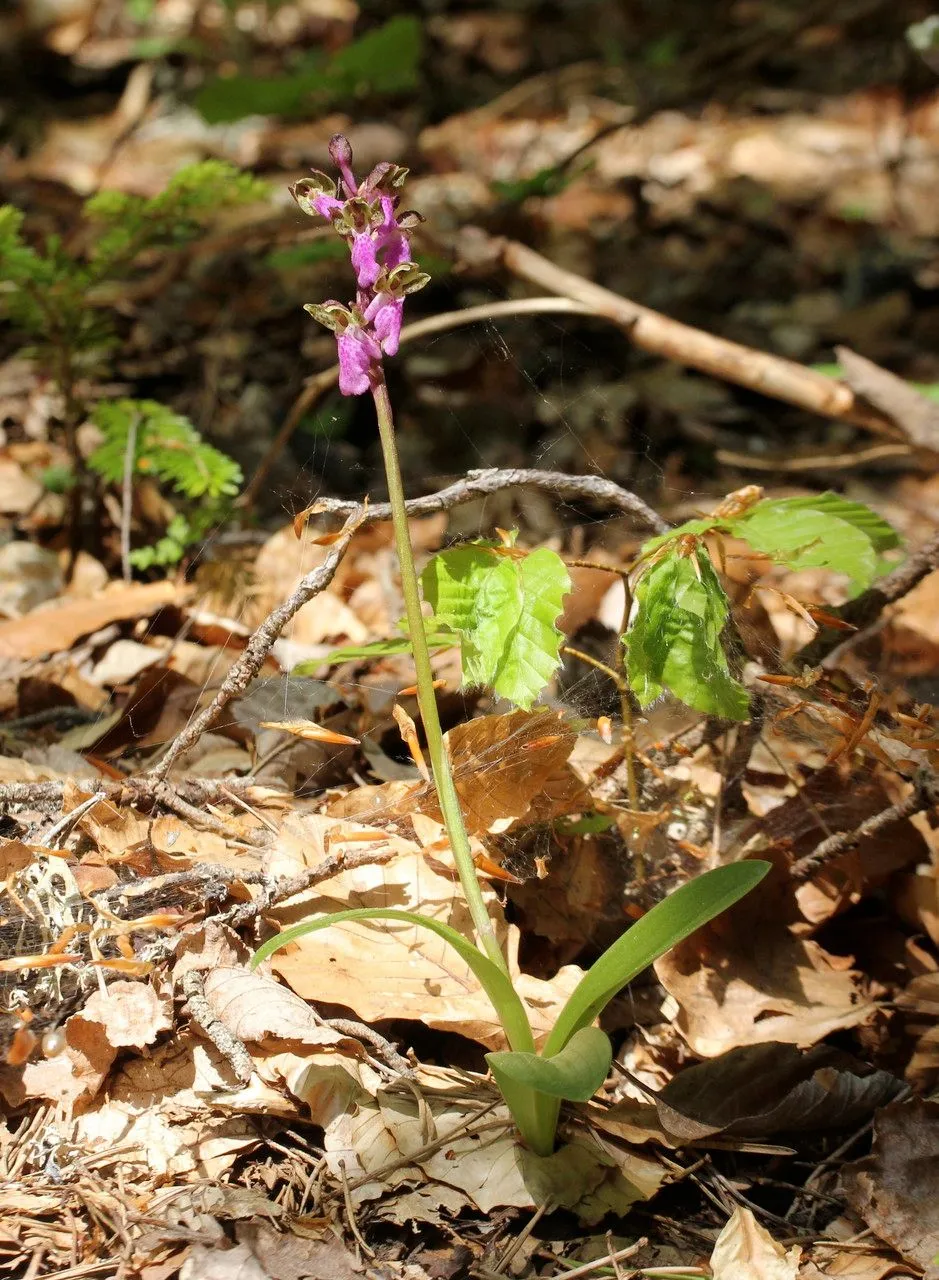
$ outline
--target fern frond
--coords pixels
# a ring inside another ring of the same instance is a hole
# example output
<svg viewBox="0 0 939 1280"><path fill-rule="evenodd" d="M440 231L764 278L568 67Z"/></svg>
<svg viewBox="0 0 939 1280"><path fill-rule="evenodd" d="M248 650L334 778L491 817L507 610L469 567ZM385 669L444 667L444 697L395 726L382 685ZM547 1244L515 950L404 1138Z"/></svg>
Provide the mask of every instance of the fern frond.
<svg viewBox="0 0 939 1280"><path fill-rule="evenodd" d="M235 461L203 440L189 420L156 401L123 399L98 405L91 417L104 435L103 444L89 457L89 466L110 483L117 483L122 478L131 425L136 419L137 433L135 469L138 474L149 476L170 487L182 496L192 500L204 498L214 501L237 495L242 479L241 469Z"/></svg>

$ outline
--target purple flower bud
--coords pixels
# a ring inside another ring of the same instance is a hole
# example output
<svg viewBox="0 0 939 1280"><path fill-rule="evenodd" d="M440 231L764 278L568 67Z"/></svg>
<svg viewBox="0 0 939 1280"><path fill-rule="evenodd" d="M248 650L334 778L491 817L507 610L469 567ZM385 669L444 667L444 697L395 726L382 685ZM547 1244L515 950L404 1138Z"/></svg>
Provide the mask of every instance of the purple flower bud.
<svg viewBox="0 0 939 1280"><path fill-rule="evenodd" d="M353 156L351 145L345 135L338 133L331 138L329 145L329 153L340 173L347 196L356 196L358 187L351 168Z"/></svg>

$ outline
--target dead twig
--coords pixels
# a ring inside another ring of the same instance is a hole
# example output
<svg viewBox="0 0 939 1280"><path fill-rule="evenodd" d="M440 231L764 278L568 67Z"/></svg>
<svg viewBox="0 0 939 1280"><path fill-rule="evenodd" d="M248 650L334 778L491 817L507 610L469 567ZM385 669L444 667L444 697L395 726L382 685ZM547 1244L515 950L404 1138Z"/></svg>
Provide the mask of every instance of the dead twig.
<svg viewBox="0 0 939 1280"><path fill-rule="evenodd" d="M566 502L583 502L634 517L645 527L659 534L667 532L671 526L638 496L602 476L572 476L565 473L524 468L504 469L491 468L469 471L466 476L443 489L407 502L408 514L415 517L435 514L508 488L536 488ZM309 514L326 513L349 517L360 508L356 504L346 500L324 498L316 502ZM381 503L370 506L363 518L363 524L389 520L391 516L390 504Z"/></svg>
<svg viewBox="0 0 939 1280"><path fill-rule="evenodd" d="M98 798L125 803L153 802L166 796L166 785L145 775L118 780L106 779L78 779L79 786L85 783L94 790ZM0 812L15 806L31 807L38 809L54 809L61 806L66 786L64 781L49 781L0 784ZM174 778L172 790L178 798L197 804L216 803L230 798L229 791L250 790L259 785L253 777L218 779L195 777Z"/></svg>
<svg viewBox="0 0 939 1280"><path fill-rule="evenodd" d="M200 712L172 741L157 765L143 776L158 781L165 780L176 761L194 746L200 737L214 725L229 702L243 693L260 670L267 656L286 625L301 607L327 587L333 578L355 532L362 525L363 508L355 505L335 543L331 547L323 563L304 577L290 596L269 615L253 634L240 658L233 664L211 703Z"/></svg>
<svg viewBox="0 0 939 1280"><path fill-rule="evenodd" d="M197 970L191 970L183 975L181 985L190 1019L208 1040L212 1043L227 1062L241 1085L247 1085L253 1076L253 1065L251 1057L243 1042L215 1015L204 993L204 972Z"/></svg>
<svg viewBox="0 0 939 1280"><path fill-rule="evenodd" d="M878 435L905 442L902 430L886 415L866 405L845 383L784 358L755 350L676 321L561 267L517 241L482 239L482 233L474 229L474 254L489 249L513 275L593 308L593 313L622 327L636 347L819 415L852 423Z"/></svg>
<svg viewBox="0 0 939 1280"><path fill-rule="evenodd" d="M795 881L807 880L826 864L836 859L857 846L862 839L873 835L896 822L910 818L915 814L939 804L939 777L926 770L920 770L914 778L914 789L906 799L884 809L868 818L852 831L834 834L825 839L809 854L795 862L789 871Z"/></svg>

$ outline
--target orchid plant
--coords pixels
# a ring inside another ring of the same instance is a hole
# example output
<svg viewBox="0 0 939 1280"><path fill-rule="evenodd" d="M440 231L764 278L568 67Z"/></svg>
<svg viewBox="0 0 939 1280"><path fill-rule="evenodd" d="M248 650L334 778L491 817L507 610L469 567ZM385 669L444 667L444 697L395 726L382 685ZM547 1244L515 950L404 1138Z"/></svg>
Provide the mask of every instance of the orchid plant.
<svg viewBox="0 0 939 1280"><path fill-rule="evenodd" d="M516 989L484 902L439 719L427 632L409 535L407 513L383 361L397 352L405 298L426 285L429 278L411 258L411 233L421 220L419 214L398 209L406 169L384 161L360 182L352 170L352 150L345 136L335 135L328 150L339 172L339 183L319 172L291 188L302 211L327 219L348 244L357 284L356 301L346 304L333 300L305 307L311 315L336 334L342 394L353 396L370 394L374 402L390 500L410 647L416 670L417 694L434 781L452 853L476 936L471 940L438 920L396 909L351 909L303 922L272 937L254 954L254 965L301 936L349 920L384 919L425 927L455 948L487 993L504 1029L509 1050L487 1054L487 1061L524 1141L539 1156L553 1152L561 1100L588 1100L604 1081L611 1063L611 1044L594 1022L612 998L656 958L744 896L769 870L767 863L748 861L715 868L678 889L639 920L596 961L569 997L545 1043L537 1050L527 1010ZM506 649L501 665L519 663L519 654L507 652L514 643L532 648L532 635L517 627L489 629ZM461 635L461 620L474 612L461 606L449 616L450 629ZM503 598L515 590L512 580L501 584ZM464 633L464 644L471 649L479 640ZM538 677L546 685L551 666Z"/></svg>

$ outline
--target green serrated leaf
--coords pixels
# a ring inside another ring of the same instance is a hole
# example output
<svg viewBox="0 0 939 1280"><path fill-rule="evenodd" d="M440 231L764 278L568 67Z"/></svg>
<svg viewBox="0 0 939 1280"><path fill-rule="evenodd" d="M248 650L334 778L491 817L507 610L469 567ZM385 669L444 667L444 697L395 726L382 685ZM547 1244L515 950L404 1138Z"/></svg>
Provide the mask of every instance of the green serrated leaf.
<svg viewBox="0 0 939 1280"><path fill-rule="evenodd" d="M627 649L627 673L630 685L643 708L667 690L695 710L737 720L747 719L748 701L745 689L731 676L720 638L729 613L725 594L707 556L702 552L695 561L671 553L649 567L642 575L635 588L636 615L624 639Z"/></svg>
<svg viewBox="0 0 939 1280"><path fill-rule="evenodd" d="M771 869L768 862L746 861L716 868L683 885L654 907L606 950L583 977L566 1002L542 1050L545 1058L560 1052L580 1029L591 1025L614 996L657 958L750 892Z"/></svg>
<svg viewBox="0 0 939 1280"><path fill-rule="evenodd" d="M559 666L562 635L555 625L571 583L567 568L555 553L545 548L519 558L499 554L497 548L476 544L447 550L432 558L422 574L423 595L433 609L437 622L460 636L463 676L466 685L486 685L518 706L528 710Z"/></svg>
<svg viewBox="0 0 939 1280"><path fill-rule="evenodd" d="M589 1026L578 1030L557 1054L547 1058L536 1053L504 1051L485 1054L486 1060L497 1083L504 1094L507 1081L562 1100L589 1101L606 1078L612 1059L612 1048L608 1036L597 1027Z"/></svg>
<svg viewBox="0 0 939 1280"><path fill-rule="evenodd" d="M745 540L755 549L796 570L821 567L846 574L856 590L862 590L872 582L877 572L877 552L899 545L899 537L889 524L864 505L848 501L833 493L826 493L818 496L762 502L741 517L724 522L729 530Z"/></svg>

